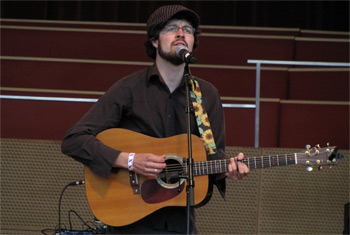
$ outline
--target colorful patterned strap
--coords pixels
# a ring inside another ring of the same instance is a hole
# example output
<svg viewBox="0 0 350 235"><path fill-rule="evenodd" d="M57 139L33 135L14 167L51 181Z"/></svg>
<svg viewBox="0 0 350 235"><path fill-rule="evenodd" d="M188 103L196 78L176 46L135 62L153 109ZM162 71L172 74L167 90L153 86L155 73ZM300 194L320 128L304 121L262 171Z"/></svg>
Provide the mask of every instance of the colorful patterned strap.
<svg viewBox="0 0 350 235"><path fill-rule="evenodd" d="M191 79L190 78L190 83L192 87L191 91L190 92L190 96L193 106L199 130L200 135L206 150L209 155L215 154L217 150L216 151L216 147L213 134L211 128L210 129L210 124L208 116L204 108L204 106L202 106L202 96L200 88L198 83L197 80Z"/></svg>

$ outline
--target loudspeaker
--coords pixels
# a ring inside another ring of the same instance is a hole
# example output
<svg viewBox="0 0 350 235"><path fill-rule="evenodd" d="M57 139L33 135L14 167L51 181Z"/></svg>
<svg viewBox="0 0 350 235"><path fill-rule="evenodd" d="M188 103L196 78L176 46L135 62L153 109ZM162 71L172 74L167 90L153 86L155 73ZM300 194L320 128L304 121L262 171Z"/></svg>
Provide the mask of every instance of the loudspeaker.
<svg viewBox="0 0 350 235"><path fill-rule="evenodd" d="M346 203L344 207L344 229L343 234L349 234L349 203Z"/></svg>

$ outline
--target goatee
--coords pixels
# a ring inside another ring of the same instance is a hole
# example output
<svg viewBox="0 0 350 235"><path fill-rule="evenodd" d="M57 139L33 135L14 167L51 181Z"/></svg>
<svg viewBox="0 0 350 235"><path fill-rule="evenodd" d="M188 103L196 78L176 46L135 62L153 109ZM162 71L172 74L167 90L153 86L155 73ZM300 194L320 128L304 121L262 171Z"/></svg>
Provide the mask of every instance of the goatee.
<svg viewBox="0 0 350 235"><path fill-rule="evenodd" d="M167 53L163 51L160 41L159 43L158 52L160 57L161 57L172 64L176 66L180 65L185 62L181 59L182 58L176 56L176 54L172 54L171 52Z"/></svg>

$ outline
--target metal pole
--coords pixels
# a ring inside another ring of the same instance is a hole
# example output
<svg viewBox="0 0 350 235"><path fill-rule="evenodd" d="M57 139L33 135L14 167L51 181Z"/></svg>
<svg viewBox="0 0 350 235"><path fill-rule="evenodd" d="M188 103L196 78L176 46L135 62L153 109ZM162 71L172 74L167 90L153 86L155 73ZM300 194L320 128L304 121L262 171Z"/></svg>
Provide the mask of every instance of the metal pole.
<svg viewBox="0 0 350 235"><path fill-rule="evenodd" d="M255 148L258 148L259 146L259 125L260 107L260 73L261 65L262 64L258 63L256 65L256 98L255 121Z"/></svg>
<svg viewBox="0 0 350 235"><path fill-rule="evenodd" d="M350 67L350 63L346 63L328 62L321 62L303 61L288 61L270 60L249 60L246 62L251 63L269 64L272 65L292 65L311 66L321 66L340 67Z"/></svg>
<svg viewBox="0 0 350 235"><path fill-rule="evenodd" d="M299 61L287 61L267 60L249 60L246 62L256 64L256 99L255 126L255 148L259 148L259 126L260 104L260 76L261 64L266 64L285 65L294 65L315 66L321 66L342 67L350 67L350 63L345 63L325 62L321 62Z"/></svg>

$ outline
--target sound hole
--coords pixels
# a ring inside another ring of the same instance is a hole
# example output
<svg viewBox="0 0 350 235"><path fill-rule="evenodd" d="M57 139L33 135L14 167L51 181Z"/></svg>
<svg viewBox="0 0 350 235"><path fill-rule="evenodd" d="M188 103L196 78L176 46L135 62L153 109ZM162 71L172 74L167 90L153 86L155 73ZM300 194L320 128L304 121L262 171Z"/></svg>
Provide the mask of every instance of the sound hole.
<svg viewBox="0 0 350 235"><path fill-rule="evenodd" d="M182 174L182 170L181 166L179 162L173 159L170 159L165 161L167 166L160 174L160 177L162 181L168 184L173 184L178 182L179 180L179 174Z"/></svg>
<svg viewBox="0 0 350 235"><path fill-rule="evenodd" d="M165 162L167 166L161 173L160 172L156 178L157 182L163 187L168 188L174 188L179 187L179 182L180 180L180 186L184 181L184 179L180 179L179 176L183 174L182 161L181 157L177 155L168 154Z"/></svg>

